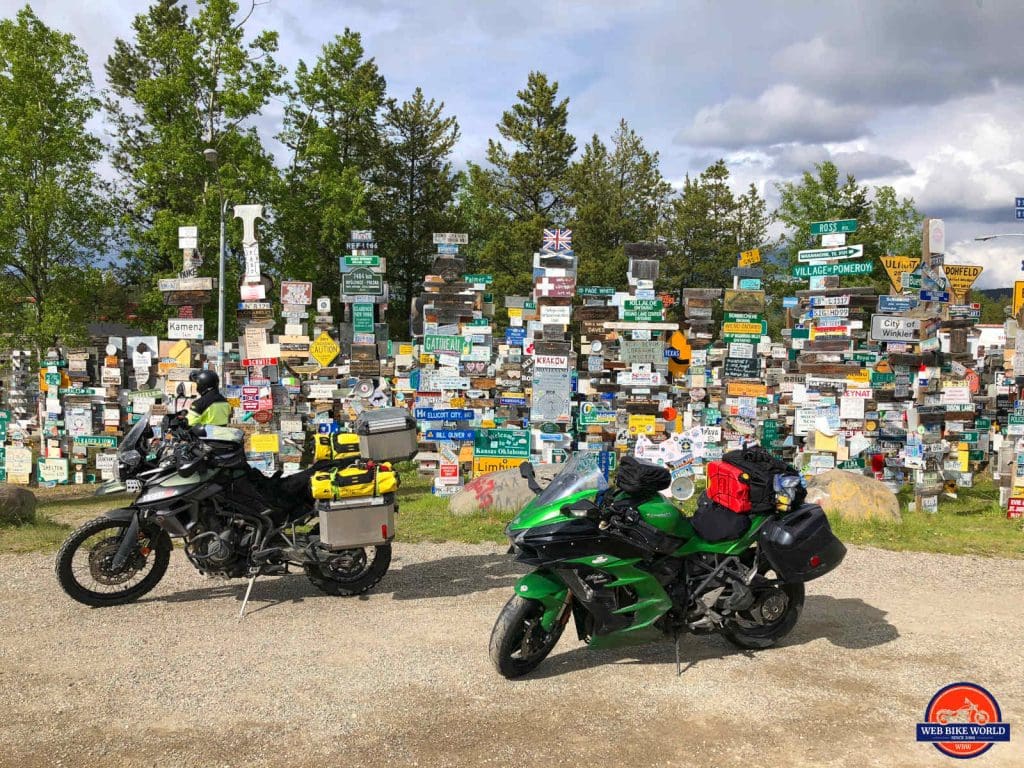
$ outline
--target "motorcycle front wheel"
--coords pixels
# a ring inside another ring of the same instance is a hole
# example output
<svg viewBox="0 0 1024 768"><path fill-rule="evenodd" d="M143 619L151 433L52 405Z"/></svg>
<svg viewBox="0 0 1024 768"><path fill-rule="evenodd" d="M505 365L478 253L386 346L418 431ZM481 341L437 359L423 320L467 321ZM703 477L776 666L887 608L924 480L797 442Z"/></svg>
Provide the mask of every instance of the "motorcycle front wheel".
<svg viewBox="0 0 1024 768"><path fill-rule="evenodd" d="M330 553L322 553L323 561L304 565L305 574L312 584L325 593L334 596L354 596L366 592L378 583L388 570L391 560L391 544L385 544L376 546Z"/></svg>
<svg viewBox="0 0 1024 768"><path fill-rule="evenodd" d="M92 607L105 607L133 602L153 589L163 577L168 567L172 546L171 539L165 531L144 525L139 530L139 540L120 568L114 568L113 562L129 522L102 517L86 523L71 534L58 551L55 569L59 584L72 599Z"/></svg>
<svg viewBox="0 0 1024 768"><path fill-rule="evenodd" d="M503 608L497 619L490 639L489 652L492 662L499 673L509 679L519 677L532 671L544 660L557 643L566 625L570 612L567 604L550 631L545 631L540 623L545 609L542 603L514 595Z"/></svg>
<svg viewBox="0 0 1024 768"><path fill-rule="evenodd" d="M745 649L763 649L773 646L793 629L803 608L805 597L804 583L774 585L760 593L752 607L729 620L723 632L724 637L735 646Z"/></svg>

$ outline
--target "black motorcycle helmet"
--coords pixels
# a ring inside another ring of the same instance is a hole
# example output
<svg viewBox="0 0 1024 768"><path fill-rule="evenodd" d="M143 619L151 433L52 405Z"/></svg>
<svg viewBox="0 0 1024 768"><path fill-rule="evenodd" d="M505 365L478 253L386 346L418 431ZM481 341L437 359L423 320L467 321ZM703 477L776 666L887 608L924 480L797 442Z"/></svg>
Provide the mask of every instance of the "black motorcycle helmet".
<svg viewBox="0 0 1024 768"><path fill-rule="evenodd" d="M207 392L215 390L219 388L219 378L216 372L209 370L201 370L190 375L190 380L196 384L199 396Z"/></svg>

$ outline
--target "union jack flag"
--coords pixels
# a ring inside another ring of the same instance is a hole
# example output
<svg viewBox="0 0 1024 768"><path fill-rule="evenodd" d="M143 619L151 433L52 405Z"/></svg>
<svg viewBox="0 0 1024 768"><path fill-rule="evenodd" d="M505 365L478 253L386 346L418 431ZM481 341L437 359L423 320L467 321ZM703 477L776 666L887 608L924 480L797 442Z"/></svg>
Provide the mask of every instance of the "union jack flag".
<svg viewBox="0 0 1024 768"><path fill-rule="evenodd" d="M570 250L572 243L572 230L568 229L544 229L543 234L543 249L554 252L566 250Z"/></svg>

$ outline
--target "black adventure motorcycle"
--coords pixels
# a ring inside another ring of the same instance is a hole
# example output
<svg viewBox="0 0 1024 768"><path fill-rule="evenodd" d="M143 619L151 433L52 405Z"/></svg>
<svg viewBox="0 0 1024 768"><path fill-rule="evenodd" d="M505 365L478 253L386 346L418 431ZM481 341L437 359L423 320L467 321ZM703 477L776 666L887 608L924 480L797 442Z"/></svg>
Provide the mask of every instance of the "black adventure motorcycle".
<svg viewBox="0 0 1024 768"><path fill-rule="evenodd" d="M394 530L381 532L383 539L370 546L335 550L320 541L318 524L301 533L319 514L309 489L310 475L334 465L328 461L287 477L267 477L246 464L242 431L214 426L189 427L183 415L165 416L162 425L164 439L154 442L148 416L142 417L127 434L118 450L119 477L110 490L121 484L138 494L128 506L113 510L81 526L65 540L56 558L56 575L63 590L76 601L96 608L133 602L156 587L168 568L173 538L183 539L185 556L202 573L226 578L249 577L241 611L242 615L256 576L286 574L291 566L300 567L315 586L330 595L347 596L361 594L376 585L389 568Z"/></svg>

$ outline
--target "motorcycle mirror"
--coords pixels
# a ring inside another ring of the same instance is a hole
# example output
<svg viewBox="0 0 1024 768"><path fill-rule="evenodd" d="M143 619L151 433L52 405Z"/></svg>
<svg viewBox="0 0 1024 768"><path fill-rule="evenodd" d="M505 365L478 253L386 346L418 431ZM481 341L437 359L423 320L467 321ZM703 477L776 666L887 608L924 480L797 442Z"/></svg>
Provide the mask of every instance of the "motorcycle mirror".
<svg viewBox="0 0 1024 768"><path fill-rule="evenodd" d="M519 465L520 476L524 479L528 480L534 477L534 469L532 463L525 461Z"/></svg>

